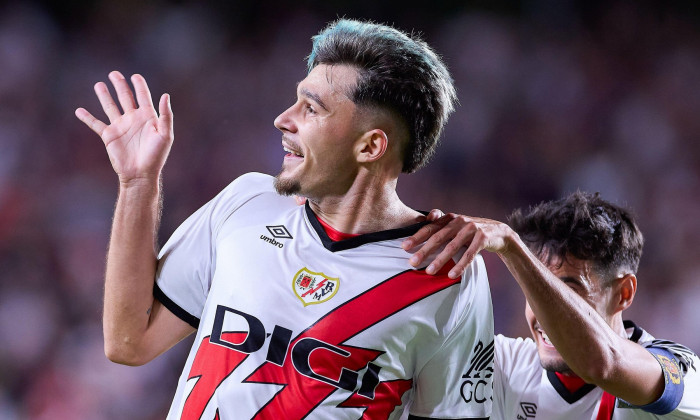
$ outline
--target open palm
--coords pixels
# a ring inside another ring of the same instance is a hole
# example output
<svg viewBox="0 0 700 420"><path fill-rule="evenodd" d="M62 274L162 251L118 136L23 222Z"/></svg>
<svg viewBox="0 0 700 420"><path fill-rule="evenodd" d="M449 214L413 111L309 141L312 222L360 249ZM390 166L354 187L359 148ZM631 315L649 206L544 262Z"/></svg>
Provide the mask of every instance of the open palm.
<svg viewBox="0 0 700 420"><path fill-rule="evenodd" d="M106 85L100 82L95 85L95 91L105 113L109 119L109 125L99 120L83 108L76 109L76 116L102 138L108 153L111 163L121 182L130 182L141 179L157 179L165 163L173 141L173 117L168 94L163 94L159 102L159 116L153 105L148 87L144 78L139 75L132 76L136 101L133 93L126 80L119 72L113 71L109 76L117 94L121 109L117 106Z"/></svg>

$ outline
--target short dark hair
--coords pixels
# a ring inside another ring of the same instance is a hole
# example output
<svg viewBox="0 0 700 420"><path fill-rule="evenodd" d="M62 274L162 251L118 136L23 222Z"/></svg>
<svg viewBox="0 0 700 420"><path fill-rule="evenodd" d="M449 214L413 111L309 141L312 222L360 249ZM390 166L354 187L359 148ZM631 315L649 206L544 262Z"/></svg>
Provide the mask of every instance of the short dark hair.
<svg viewBox="0 0 700 420"><path fill-rule="evenodd" d="M518 209L509 217L509 223L513 229L533 252L548 265L557 259L561 264L569 255L578 259L592 262L594 270L603 275L612 275L614 270L624 269L636 273L642 253L643 236L629 211L604 200L597 194L577 191L564 198L554 201L544 202L530 208L527 214Z"/></svg>
<svg viewBox="0 0 700 420"><path fill-rule="evenodd" d="M317 35L313 37L313 47L308 59L308 71L320 64L340 64L351 65L358 69L359 75L355 90L350 97L357 106L379 106L398 113L408 128L410 136L404 150L403 172L411 173L423 166L433 154L449 115L453 112L457 100L453 81L444 63L430 47L415 34L409 35L391 27L370 22L342 19L331 23Z"/></svg>

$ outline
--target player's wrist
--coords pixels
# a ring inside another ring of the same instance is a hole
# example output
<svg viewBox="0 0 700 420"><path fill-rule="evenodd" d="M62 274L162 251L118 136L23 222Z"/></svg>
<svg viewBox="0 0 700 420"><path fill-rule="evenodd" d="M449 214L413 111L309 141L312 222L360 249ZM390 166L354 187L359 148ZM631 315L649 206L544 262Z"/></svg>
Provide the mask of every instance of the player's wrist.
<svg viewBox="0 0 700 420"><path fill-rule="evenodd" d="M147 197L149 196L158 197L162 188L162 183L161 178L157 176L153 177L149 176L143 176L145 177L125 178L119 177L119 192L120 196L126 195L131 196Z"/></svg>
<svg viewBox="0 0 700 420"><path fill-rule="evenodd" d="M522 251L526 246L521 240L518 234L511 229L508 225L502 224L504 231L502 236L503 246L496 252L502 259L506 259L510 258L519 251Z"/></svg>

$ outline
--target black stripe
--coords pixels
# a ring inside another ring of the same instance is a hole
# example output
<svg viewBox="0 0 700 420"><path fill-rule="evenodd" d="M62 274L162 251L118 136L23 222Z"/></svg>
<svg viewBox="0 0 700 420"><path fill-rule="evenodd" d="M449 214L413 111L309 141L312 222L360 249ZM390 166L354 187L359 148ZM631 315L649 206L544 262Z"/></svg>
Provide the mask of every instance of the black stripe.
<svg viewBox="0 0 700 420"><path fill-rule="evenodd" d="M335 252L355 248L368 243L401 238L410 236L416 233L420 228L429 223L426 221L400 228L365 234L338 241L333 241L328 235L315 214L311 209L307 199L305 206L307 217L315 231L316 231L324 247L331 252Z"/></svg>
<svg viewBox="0 0 700 420"><path fill-rule="evenodd" d="M198 330L200 319L190 314L167 297L162 290L158 286L155 282L153 293L155 298L159 301L171 312L179 318L187 323Z"/></svg>
<svg viewBox="0 0 700 420"><path fill-rule="evenodd" d="M585 384L575 392L570 392L553 371L547 371L547 376L550 382L554 388L558 393L567 403L572 404L576 402L582 398L586 395L591 391L597 387L593 384Z"/></svg>

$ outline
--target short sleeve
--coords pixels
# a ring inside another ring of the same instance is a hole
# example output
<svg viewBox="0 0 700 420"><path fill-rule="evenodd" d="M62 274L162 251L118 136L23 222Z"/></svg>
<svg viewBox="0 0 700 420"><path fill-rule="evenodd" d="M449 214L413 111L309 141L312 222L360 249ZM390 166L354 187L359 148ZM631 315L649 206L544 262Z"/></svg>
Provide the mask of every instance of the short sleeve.
<svg viewBox="0 0 700 420"><path fill-rule="evenodd" d="M216 254L216 236L222 225L235 211L248 201L263 192L269 190L272 184L272 178L266 175L250 173L237 178L215 197L190 216L179 226L166 243L159 254L154 296L175 315L197 328L211 284L215 268Z"/></svg>
<svg viewBox="0 0 700 420"><path fill-rule="evenodd" d="M421 370L416 377L416 396L411 406L411 418L453 419L458 418L486 418L490 416L492 403L494 343L492 303L483 259L479 256L464 273L461 284L461 296L465 296L468 301L460 304L463 312L457 324L437 352Z"/></svg>

